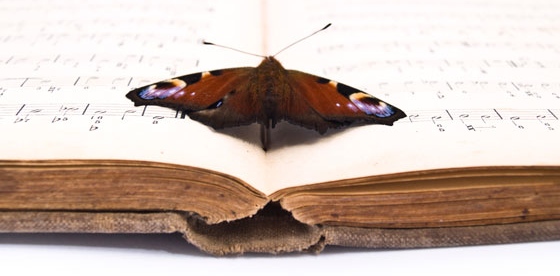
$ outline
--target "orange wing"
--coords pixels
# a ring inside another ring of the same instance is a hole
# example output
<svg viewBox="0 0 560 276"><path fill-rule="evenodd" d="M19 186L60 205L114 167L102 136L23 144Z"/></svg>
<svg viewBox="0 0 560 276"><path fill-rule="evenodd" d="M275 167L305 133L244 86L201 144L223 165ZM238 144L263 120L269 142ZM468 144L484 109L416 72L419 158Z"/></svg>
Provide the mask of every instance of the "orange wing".
<svg viewBox="0 0 560 276"><path fill-rule="evenodd" d="M252 79L254 67L242 67L204 72L187 75L163 81L132 90L126 96L134 102L136 106L141 105L155 105L173 108L186 113L191 119L196 120L217 129L227 127L251 124L256 121L257 114L260 110L260 105L255 103L255 98L251 92Z"/></svg>
<svg viewBox="0 0 560 276"><path fill-rule="evenodd" d="M293 95L298 97L301 101L306 103L307 108L312 110L326 122L326 123L316 128L320 133L326 131L326 128L335 128L355 122L362 122L366 123L392 125L396 120L406 117L405 113L401 110L375 97L350 86L320 77L294 70L288 70L289 81ZM290 116L300 112L287 110L285 116L288 121L298 121L300 116Z"/></svg>

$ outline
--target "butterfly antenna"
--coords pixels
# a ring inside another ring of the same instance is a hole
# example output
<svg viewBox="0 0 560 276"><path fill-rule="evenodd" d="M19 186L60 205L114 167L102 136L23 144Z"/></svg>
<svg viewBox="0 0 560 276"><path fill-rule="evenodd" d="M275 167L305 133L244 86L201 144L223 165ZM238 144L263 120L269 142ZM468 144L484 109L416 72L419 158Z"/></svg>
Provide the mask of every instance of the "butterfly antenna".
<svg viewBox="0 0 560 276"><path fill-rule="evenodd" d="M206 45L211 45L228 49L239 52L246 54L263 58L265 58L265 56L252 53L244 51L230 47L213 43L211 42L203 41L203 44Z"/></svg>
<svg viewBox="0 0 560 276"><path fill-rule="evenodd" d="M296 41L285 47L279 51L275 54L272 56L276 56L285 50L298 43L320 32L326 29L331 26L331 23L328 24L319 30L316 31Z"/></svg>

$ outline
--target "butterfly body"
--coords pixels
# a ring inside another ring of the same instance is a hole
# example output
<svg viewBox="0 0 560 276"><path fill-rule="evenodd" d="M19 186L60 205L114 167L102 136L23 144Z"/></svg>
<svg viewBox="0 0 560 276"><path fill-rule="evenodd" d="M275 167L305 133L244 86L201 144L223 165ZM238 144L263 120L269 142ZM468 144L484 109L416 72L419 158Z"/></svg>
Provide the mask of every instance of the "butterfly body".
<svg viewBox="0 0 560 276"><path fill-rule="evenodd" d="M317 131L322 134L330 128L336 128L356 122L392 125L394 121L406 116L401 110L370 95L355 88L320 77L294 70L286 70L273 56L264 58L259 66L224 69L187 75L141 87L130 91L126 96L137 105L156 105L170 107L183 112L192 119L217 129L256 123L261 124L261 139L264 150L269 146L269 130L282 120Z"/></svg>

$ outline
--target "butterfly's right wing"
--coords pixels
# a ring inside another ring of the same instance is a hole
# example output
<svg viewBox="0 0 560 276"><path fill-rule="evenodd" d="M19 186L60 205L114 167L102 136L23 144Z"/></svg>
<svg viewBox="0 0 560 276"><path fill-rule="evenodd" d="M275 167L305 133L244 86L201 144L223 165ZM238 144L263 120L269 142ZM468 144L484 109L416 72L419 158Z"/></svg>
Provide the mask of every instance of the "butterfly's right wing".
<svg viewBox="0 0 560 276"><path fill-rule="evenodd" d="M288 70L289 83L293 92L292 94L300 99L299 105L292 105L293 110L286 111L286 119L293 123L302 125L316 130L321 133L325 132L329 128L336 128L356 122L371 124L378 124L391 125L397 120L406 117L405 113L398 108L358 89L327 79L295 70ZM308 114L307 116L290 116L297 113Z"/></svg>
<svg viewBox="0 0 560 276"><path fill-rule="evenodd" d="M132 90L126 95L136 106L143 105L154 105L173 108L185 113L192 119L217 129L227 127L251 124L256 121L256 115L261 105L256 104L252 93L251 80L254 68L248 67L242 67L204 72L187 75L159 82Z"/></svg>

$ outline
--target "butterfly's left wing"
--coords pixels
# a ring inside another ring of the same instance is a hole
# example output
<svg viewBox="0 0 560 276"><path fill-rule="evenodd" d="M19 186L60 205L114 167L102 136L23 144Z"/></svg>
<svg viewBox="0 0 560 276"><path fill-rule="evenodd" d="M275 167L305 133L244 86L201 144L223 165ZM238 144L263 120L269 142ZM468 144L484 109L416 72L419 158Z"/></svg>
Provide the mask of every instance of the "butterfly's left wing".
<svg viewBox="0 0 560 276"><path fill-rule="evenodd" d="M125 96L134 102L136 106L143 105L155 105L173 108L185 113L192 119L217 129L227 127L251 124L256 121L257 113L260 107L249 92L252 88L250 80L253 76L254 68L247 67L218 70L187 75L159 82L132 90Z"/></svg>
<svg viewBox="0 0 560 276"><path fill-rule="evenodd" d="M335 128L357 122L376 124L392 125L397 120L407 116L402 110L371 95L350 86L317 76L294 70L288 70L288 76L293 96L299 98L306 103L307 109L311 109L316 113L312 116L318 115L326 122L323 124L318 123L311 127L322 133L328 128ZM298 110L286 110L284 115L287 120L297 124L302 124L299 120L300 116L293 117L289 114L298 114Z"/></svg>

